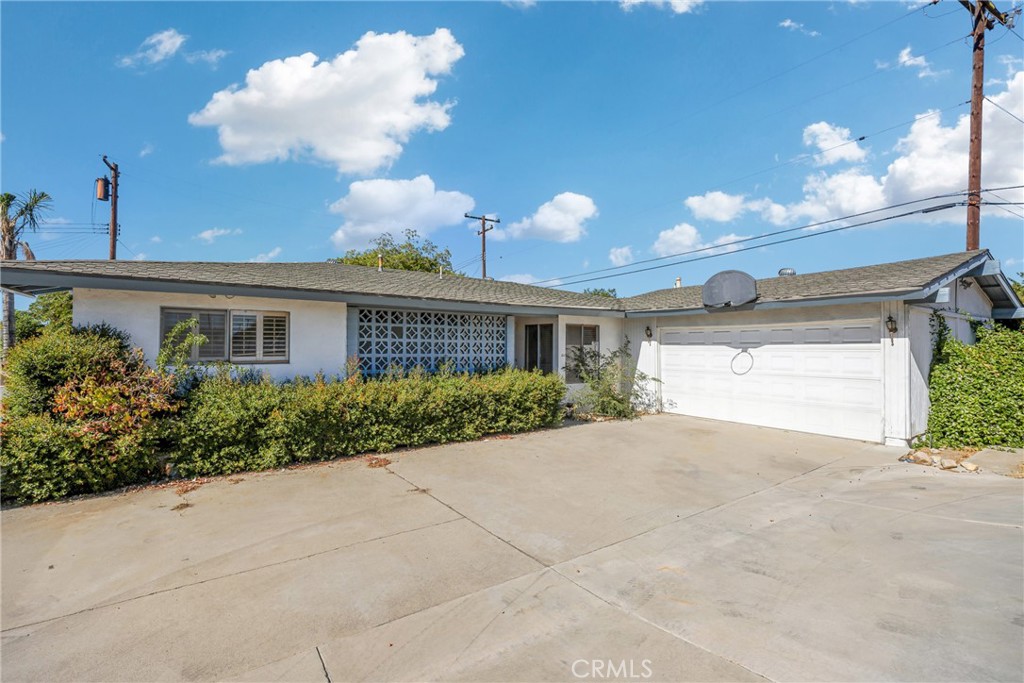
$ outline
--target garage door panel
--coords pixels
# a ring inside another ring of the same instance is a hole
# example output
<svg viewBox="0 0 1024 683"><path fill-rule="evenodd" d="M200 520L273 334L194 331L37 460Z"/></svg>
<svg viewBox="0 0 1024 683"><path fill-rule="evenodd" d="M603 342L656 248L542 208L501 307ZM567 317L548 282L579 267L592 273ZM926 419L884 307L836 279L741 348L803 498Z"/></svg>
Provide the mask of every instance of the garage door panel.
<svg viewBox="0 0 1024 683"><path fill-rule="evenodd" d="M668 412L861 439L880 440L882 433L882 371L879 335L873 323L840 323L825 325L724 329L708 328L690 329L684 334L662 333L661 362L663 408ZM700 344L683 343L698 339L719 342ZM668 339L678 340L678 344L665 343Z"/></svg>

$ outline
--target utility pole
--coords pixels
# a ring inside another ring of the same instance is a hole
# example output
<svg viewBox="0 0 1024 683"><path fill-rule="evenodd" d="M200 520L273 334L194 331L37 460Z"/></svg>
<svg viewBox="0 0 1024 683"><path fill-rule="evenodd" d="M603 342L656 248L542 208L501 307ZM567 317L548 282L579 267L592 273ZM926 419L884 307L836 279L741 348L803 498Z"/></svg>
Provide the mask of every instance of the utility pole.
<svg viewBox="0 0 1024 683"><path fill-rule="evenodd" d="M960 4L972 14L974 25L972 33L973 41L970 125L966 249L975 250L980 247L981 178L982 164L982 121L984 90L984 64L985 32L995 27L995 20L1005 26L1012 27L1012 20L1007 14L999 12L994 3L988 0L975 0L974 5L968 0L959 0Z"/></svg>
<svg viewBox="0 0 1024 683"><path fill-rule="evenodd" d="M481 228L477 234L481 236L482 244L482 278L487 279L486 264L486 233L493 230L493 226L488 226L487 223L500 223L500 219L496 218L489 218L485 216L473 216L467 213L463 215L465 218L481 220Z"/></svg>
<svg viewBox="0 0 1024 683"><path fill-rule="evenodd" d="M110 196L111 206L111 213L109 233L110 237L109 246L109 260L116 260L116 245L118 234L118 201L119 169L118 164L108 161L107 155L103 155L102 159L105 165L110 169L112 176L112 184Z"/></svg>

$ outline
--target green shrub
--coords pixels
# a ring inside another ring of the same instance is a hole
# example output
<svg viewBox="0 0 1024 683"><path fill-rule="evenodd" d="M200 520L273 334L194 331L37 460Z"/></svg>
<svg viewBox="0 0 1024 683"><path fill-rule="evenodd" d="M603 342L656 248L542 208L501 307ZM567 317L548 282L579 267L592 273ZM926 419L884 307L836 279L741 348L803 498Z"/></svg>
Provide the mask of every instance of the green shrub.
<svg viewBox="0 0 1024 683"><path fill-rule="evenodd" d="M47 329L39 338L14 348L10 379L13 399L0 427L3 446L0 455L0 497L22 503L35 502L83 493L94 493L151 480L160 473L156 449L163 431L162 418L178 408L174 395L175 377L148 368L140 351L129 351L123 335L106 327L73 331ZM35 356L22 355L34 351Z"/></svg>
<svg viewBox="0 0 1024 683"><path fill-rule="evenodd" d="M962 447L967 446L987 446L1024 447L1024 330L1012 330L1000 327L991 330L980 326L977 330L977 342L971 346L954 339L944 339L940 359L933 364L929 380L931 406L926 440L936 446Z"/></svg>
<svg viewBox="0 0 1024 683"><path fill-rule="evenodd" d="M101 492L127 485L148 481L160 474L154 446L156 434L155 424L149 423L144 428L122 433L92 434L83 431L81 426L44 414L13 417L0 425L0 438L3 442L0 463L3 475L0 479L0 494L4 501L27 503L56 499L71 495Z"/></svg>
<svg viewBox="0 0 1024 683"><path fill-rule="evenodd" d="M320 377L276 385L268 380L257 383L244 381L224 371L204 381L192 392L176 424L177 445L174 461L180 475L192 477L271 468L298 462L329 459L366 452L386 452L398 447L471 440L486 434L523 432L559 423L565 386L557 376L508 369L482 376L443 372L432 375L416 370L367 381L357 375L337 382Z"/></svg>
<svg viewBox="0 0 1024 683"><path fill-rule="evenodd" d="M651 412L655 406L655 396L650 384L656 380L637 369L630 350L630 342L627 338L619 348L603 354L596 349L584 347L573 347L568 364L577 374L585 386L573 396L578 413L582 415L594 415L633 420L640 412Z"/></svg>
<svg viewBox="0 0 1024 683"><path fill-rule="evenodd" d="M70 329L58 327L18 344L9 351L5 364L4 412L8 417L47 414L53 408L53 396L57 388L74 378L82 378L105 367L117 360L126 358L130 349L127 335L106 325Z"/></svg>

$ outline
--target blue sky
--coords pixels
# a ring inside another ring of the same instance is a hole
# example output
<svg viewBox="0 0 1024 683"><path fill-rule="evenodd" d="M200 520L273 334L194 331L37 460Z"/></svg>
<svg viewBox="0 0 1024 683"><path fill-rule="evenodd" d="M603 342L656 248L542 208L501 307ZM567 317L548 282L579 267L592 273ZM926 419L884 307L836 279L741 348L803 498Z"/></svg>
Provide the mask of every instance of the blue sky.
<svg viewBox="0 0 1024 683"><path fill-rule="evenodd" d="M450 251L468 274L479 275L479 239L463 212L495 214L502 222L488 237L488 274L497 278L616 288L621 295L704 280L717 271L734 268L765 278L785 266L808 272L952 252L965 248L963 207L824 234L822 230L960 199L934 199L801 231L803 226L966 189L967 120L970 77L969 15L952 0L923 8L904 2L675 2L160 3L2 3L2 190L44 189L55 198L51 226L28 238L38 258L106 258L106 235L89 233L88 224L108 221L109 206L92 200L94 178L106 174L100 156L107 155L122 168L119 257L155 260L316 261L363 246L378 233L413 228ZM988 34L983 187L1024 186L1024 42L1020 25L1014 34L999 26ZM981 242L1013 273L1024 268L1024 206L992 206L983 213ZM787 229L808 239L739 251L762 243L735 240ZM1017 188L984 196L987 201L1023 201ZM717 257L687 264L679 261L711 253Z"/></svg>

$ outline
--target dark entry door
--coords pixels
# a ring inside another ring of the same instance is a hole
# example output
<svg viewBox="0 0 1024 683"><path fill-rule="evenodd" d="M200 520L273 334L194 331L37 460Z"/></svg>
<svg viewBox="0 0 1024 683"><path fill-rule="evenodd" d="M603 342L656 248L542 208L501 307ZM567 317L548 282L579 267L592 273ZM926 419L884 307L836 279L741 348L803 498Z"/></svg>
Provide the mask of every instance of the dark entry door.
<svg viewBox="0 0 1024 683"><path fill-rule="evenodd" d="M525 326L525 366L527 370L538 369L544 372L553 372L553 324L531 324Z"/></svg>

